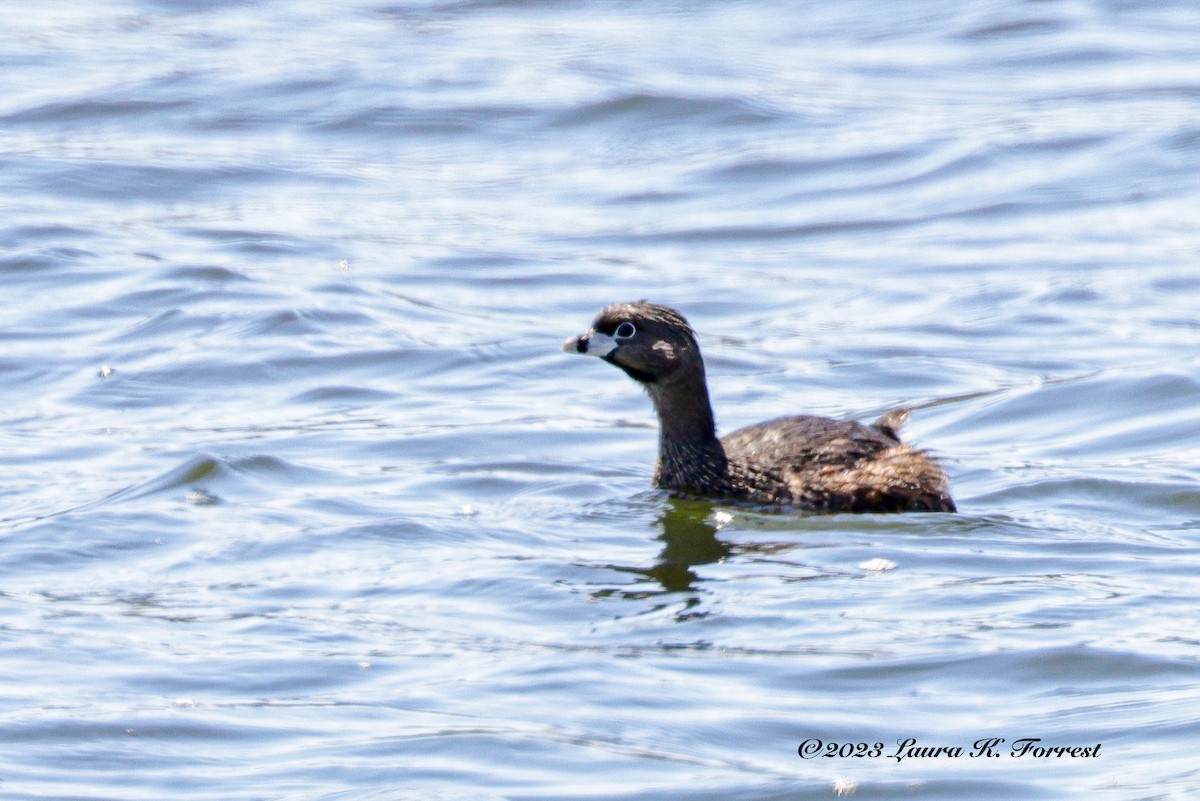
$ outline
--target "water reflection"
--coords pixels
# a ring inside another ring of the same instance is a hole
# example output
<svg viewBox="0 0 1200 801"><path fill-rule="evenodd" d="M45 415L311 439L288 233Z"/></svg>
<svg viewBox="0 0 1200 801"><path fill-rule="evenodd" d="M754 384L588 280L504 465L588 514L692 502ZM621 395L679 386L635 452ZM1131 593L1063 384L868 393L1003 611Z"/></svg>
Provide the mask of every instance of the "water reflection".
<svg viewBox="0 0 1200 801"><path fill-rule="evenodd" d="M665 592L679 592L690 591L699 579L691 567L723 561L731 551L731 546L717 538L717 528L712 522L712 505L706 502L670 499L659 522L664 529L658 538L664 545L654 566L643 573L661 584Z"/></svg>
<svg viewBox="0 0 1200 801"><path fill-rule="evenodd" d="M600 590L593 595L597 598L618 597L631 600L642 600L656 596L698 592L701 579L693 569L695 566L720 562L731 553L733 547L717 538L718 529L712 522L712 504L704 501L667 499L659 522L663 532L656 538L664 544L654 563L650 567L611 565L613 569L652 582L654 586L646 588L641 580L630 586ZM684 617L691 617L697 613L685 613L701 603L697 594L684 599Z"/></svg>

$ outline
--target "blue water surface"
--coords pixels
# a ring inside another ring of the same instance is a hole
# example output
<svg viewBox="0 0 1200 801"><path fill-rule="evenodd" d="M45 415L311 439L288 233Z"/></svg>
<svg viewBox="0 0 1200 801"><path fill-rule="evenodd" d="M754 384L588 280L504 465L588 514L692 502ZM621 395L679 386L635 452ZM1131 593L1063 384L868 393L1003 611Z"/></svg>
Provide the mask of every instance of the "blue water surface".
<svg viewBox="0 0 1200 801"><path fill-rule="evenodd" d="M485 2L54 1L0 11L0 288L0 796L6 799L436 800L1189 799L1200 793L1200 28L1195 3L1100 0L806 3ZM650 488L657 432L647 399L617 370L558 351L605 303L645 297L680 307L699 332L722 431L790 412L867 419L901 403L915 408L905 437L948 465L959 515L811 515L674 499ZM866 743L865 754L825 756L829 745ZM997 755L970 755L976 741L996 739ZM1018 739L1041 741L1014 758Z"/></svg>

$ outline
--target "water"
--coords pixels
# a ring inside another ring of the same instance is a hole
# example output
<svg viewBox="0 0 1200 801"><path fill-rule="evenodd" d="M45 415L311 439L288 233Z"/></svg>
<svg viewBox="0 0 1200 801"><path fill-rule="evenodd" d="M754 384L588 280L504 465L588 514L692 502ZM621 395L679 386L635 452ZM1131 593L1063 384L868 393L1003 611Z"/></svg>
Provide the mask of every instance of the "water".
<svg viewBox="0 0 1200 801"><path fill-rule="evenodd" d="M0 794L6 799L484 799L1191 798L1200 790L1200 482L1200 224L1200 12L1189 2L599 4L590 2L50 3L2 12L0 127L0 445L6 477L0 484ZM699 329L722 430L792 411L869 418L900 402L917 407L906 435L947 462L961 515L814 516L672 500L648 488L656 433L646 398L616 370L558 352L604 303L641 297L677 304ZM879 756L799 758L807 739L884 745ZM1009 757L1010 743L1031 736L1049 746L1102 747L1095 756ZM895 760L898 739L965 751ZM1000 757L969 757L973 741L1005 737Z"/></svg>

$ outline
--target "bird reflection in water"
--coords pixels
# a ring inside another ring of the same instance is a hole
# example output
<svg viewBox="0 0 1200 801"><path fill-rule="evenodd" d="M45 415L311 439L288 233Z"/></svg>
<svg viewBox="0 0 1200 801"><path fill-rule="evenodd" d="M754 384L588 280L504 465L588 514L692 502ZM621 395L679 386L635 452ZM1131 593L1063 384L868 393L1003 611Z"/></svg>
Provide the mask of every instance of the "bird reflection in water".
<svg viewBox="0 0 1200 801"><path fill-rule="evenodd" d="M696 566L721 562L733 551L733 547L718 538L719 527L713 522L713 504L706 501L670 498L666 501L660 521L662 532L658 538L664 545L653 565L646 567L611 565L613 569L649 580L659 586L650 588L639 582L633 587L609 588L593 592L593 598L617 597L634 600L681 593L696 593L701 579L692 568ZM701 602L698 594L684 599L684 610L677 616L681 619L704 615L691 611Z"/></svg>

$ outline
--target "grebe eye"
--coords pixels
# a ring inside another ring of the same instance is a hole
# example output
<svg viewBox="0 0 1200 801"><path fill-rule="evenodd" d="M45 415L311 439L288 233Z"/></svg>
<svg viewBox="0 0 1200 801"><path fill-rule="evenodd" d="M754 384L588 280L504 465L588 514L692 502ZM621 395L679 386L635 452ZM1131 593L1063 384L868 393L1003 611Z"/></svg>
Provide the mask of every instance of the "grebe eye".
<svg viewBox="0 0 1200 801"><path fill-rule="evenodd" d="M626 340L631 338L636 334L637 330L635 326L629 322L622 322L616 329L614 333L614 338L620 340Z"/></svg>

